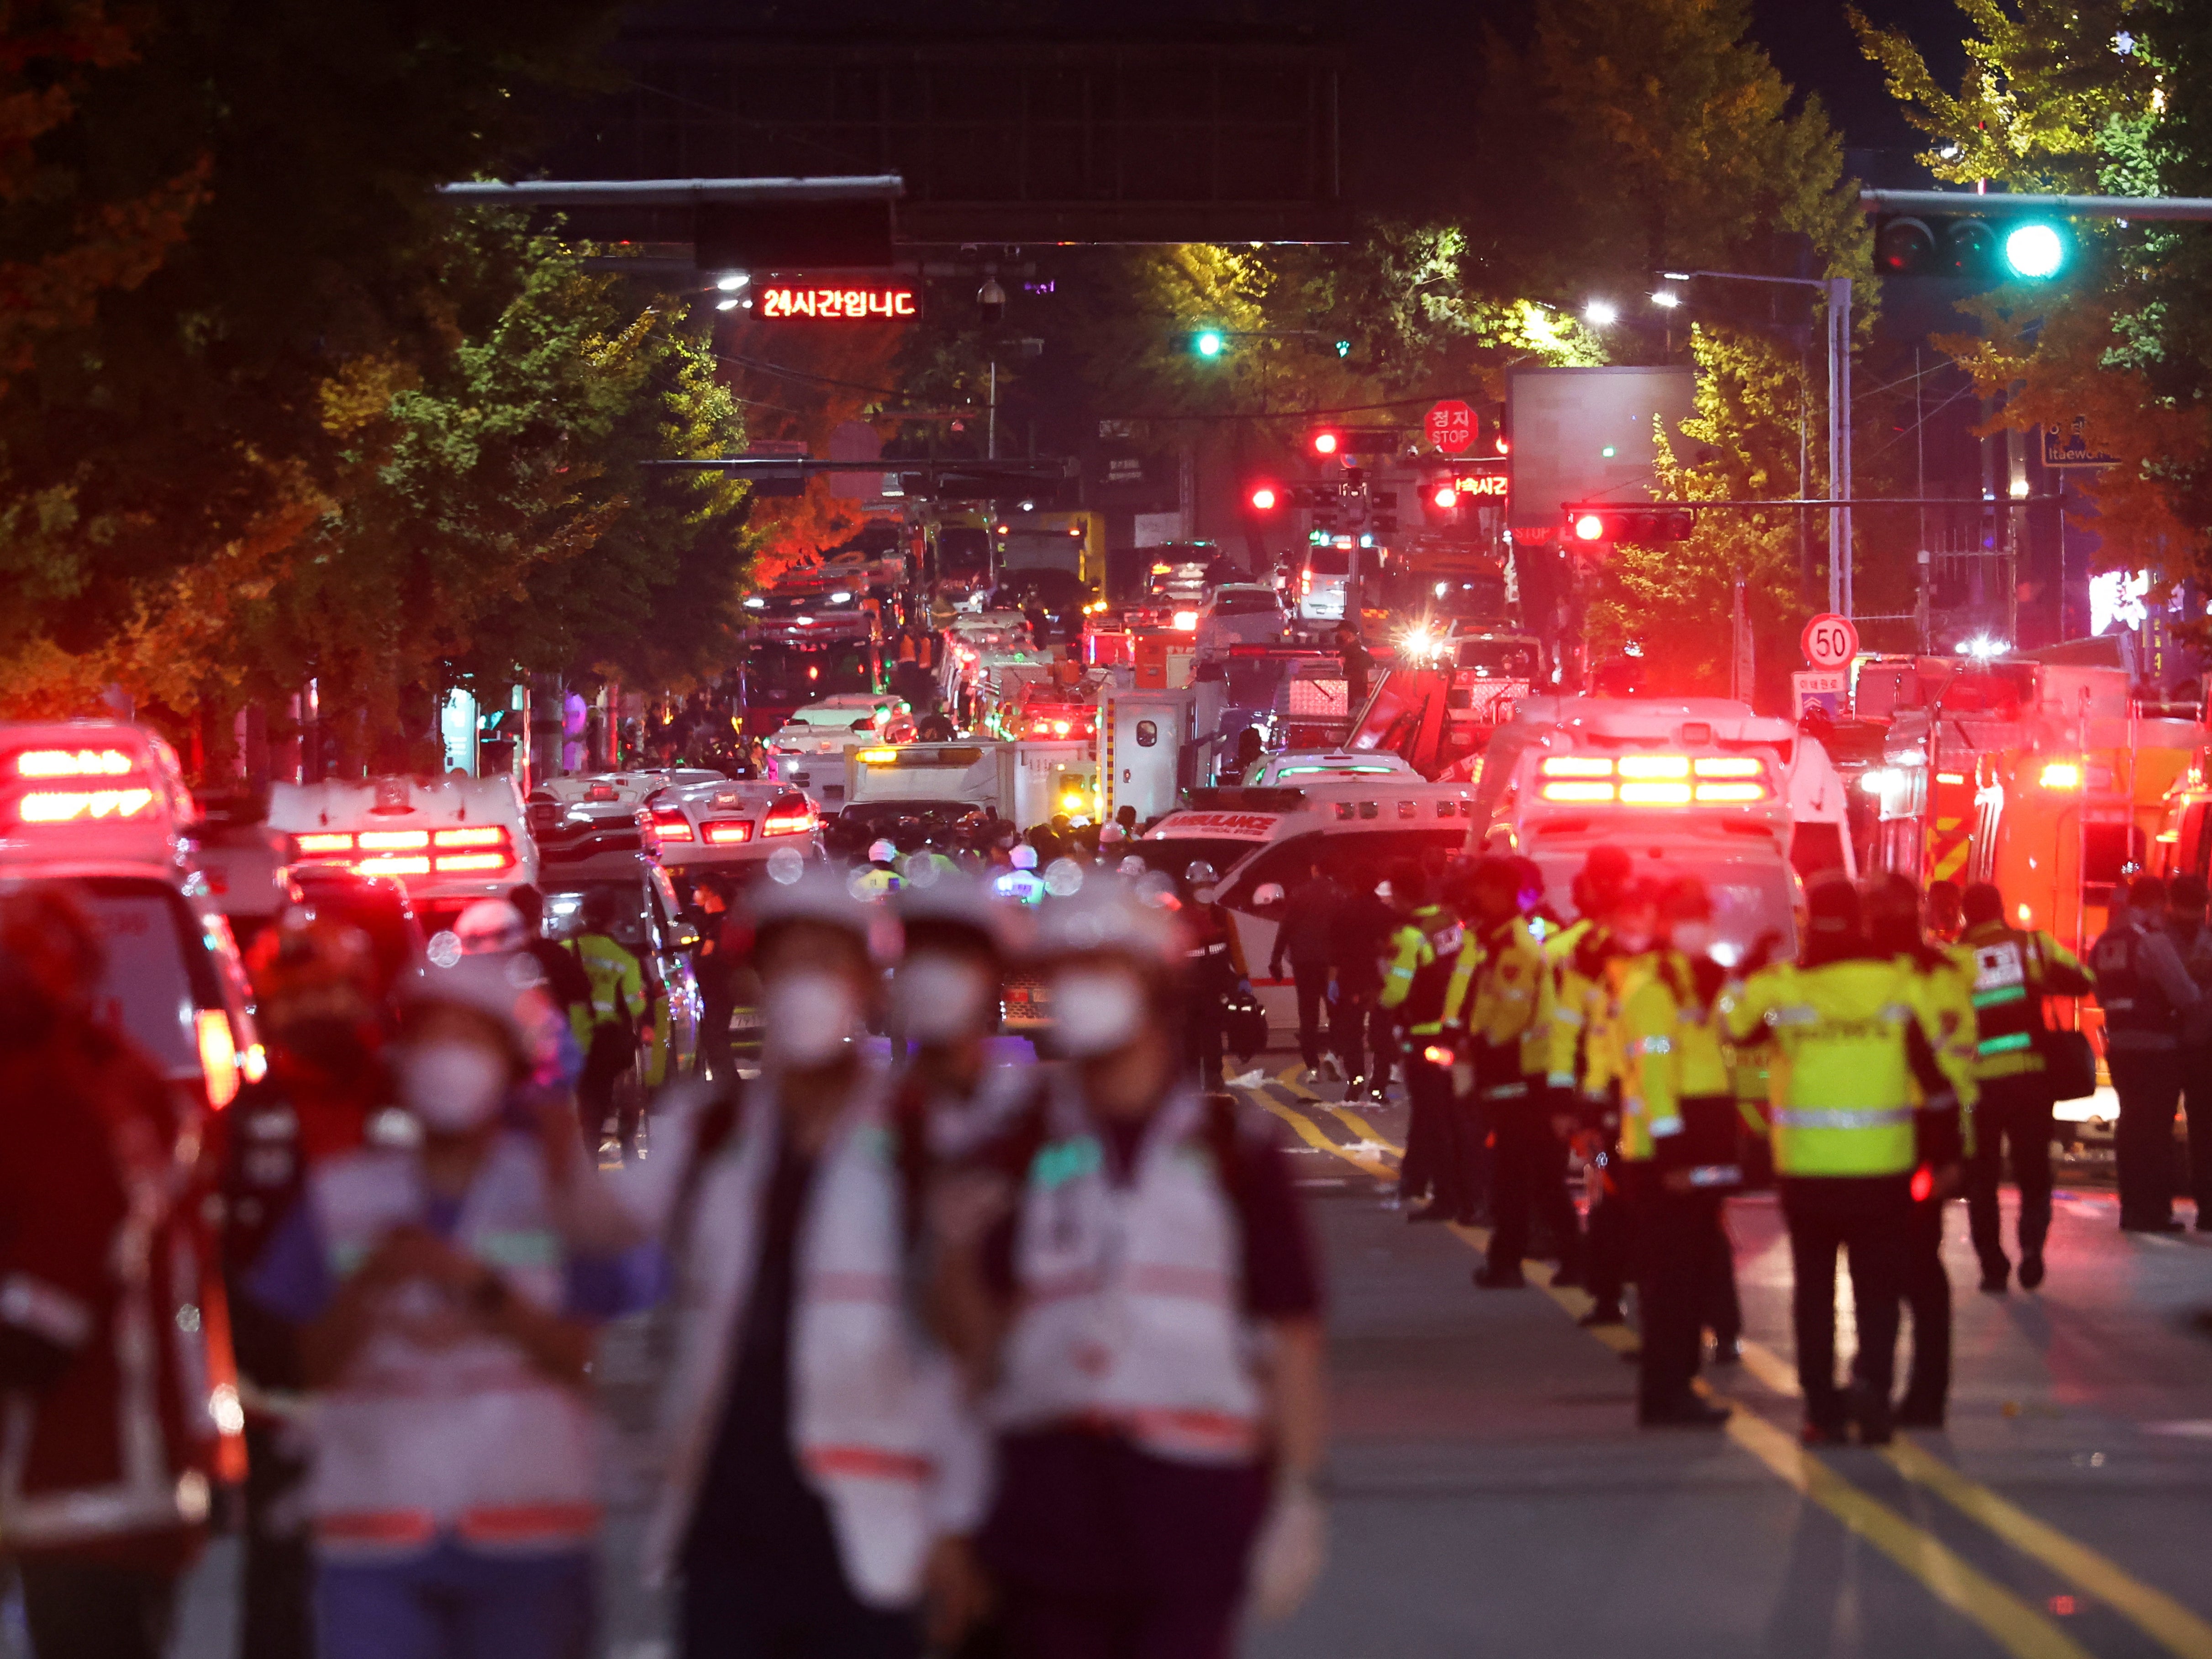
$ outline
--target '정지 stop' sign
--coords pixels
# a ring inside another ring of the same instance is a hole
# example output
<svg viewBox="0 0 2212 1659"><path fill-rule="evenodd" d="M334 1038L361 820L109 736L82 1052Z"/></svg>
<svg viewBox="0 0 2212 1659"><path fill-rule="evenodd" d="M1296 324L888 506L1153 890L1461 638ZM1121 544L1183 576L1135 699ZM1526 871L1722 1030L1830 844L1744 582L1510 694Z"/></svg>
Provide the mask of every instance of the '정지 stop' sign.
<svg viewBox="0 0 2212 1659"><path fill-rule="evenodd" d="M1857 653L1859 642L1856 628L1850 619L1832 612L1815 616L1806 626L1801 641L1806 660L1814 668L1838 669L1846 665Z"/></svg>
<svg viewBox="0 0 2212 1659"><path fill-rule="evenodd" d="M1457 454L1464 452L1473 445L1476 435L1475 413L1469 404L1462 400L1442 400L1432 406L1425 417L1425 434L1430 443L1446 454Z"/></svg>

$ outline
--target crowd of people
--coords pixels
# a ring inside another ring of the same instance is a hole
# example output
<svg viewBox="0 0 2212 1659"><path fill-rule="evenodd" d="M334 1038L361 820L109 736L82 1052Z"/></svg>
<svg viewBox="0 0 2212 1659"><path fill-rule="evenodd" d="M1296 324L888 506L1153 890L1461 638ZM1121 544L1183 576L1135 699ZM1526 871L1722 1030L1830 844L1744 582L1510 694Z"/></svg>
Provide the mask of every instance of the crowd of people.
<svg viewBox="0 0 2212 1659"><path fill-rule="evenodd" d="M252 964L268 1067L218 1115L191 1109L94 1006L101 943L65 890L35 887L0 900L0 1376L13 1415L0 1517L39 1659L161 1653L178 1583L228 1496L243 1531L242 1650L252 1659L580 1656L592 1649L603 1504L596 1356L611 1321L641 1321L666 1370L658 1490L644 1553L686 1655L1219 1656L1244 1612L1295 1607L1322 1565L1324 1360L1321 1270L1282 1151L1218 1087L1222 1043L1251 984L1202 867L1173 878L1100 849L1055 863L1048 903L1010 906L984 871L933 856L840 869L793 857L746 890L702 891L705 1066L660 1094L648 1156L596 1157L605 1034L642 1018L635 982L594 911L572 951L504 902L465 918L459 955L397 969L349 926L296 908L257 945ZM2086 960L2008 920L1994 887L1813 880L1796 954L1723 948L1700 882L1640 878L1626 854L1601 848L1577 877L1564 922L1524 859L1398 863L1376 893L1346 892L1317 866L1287 896L1271 974L1290 963L1305 1066L1380 1099L1401 1068L1410 1115L1399 1189L1408 1218L1486 1224L1484 1292L1522 1287L1532 1260L1589 1291L1593 1324L1637 1317L1639 1422L1656 1429L1720 1423L1698 1373L1735 1358L1741 1326L1723 1200L1770 1164L1790 1234L1795 1343L1808 1443L1883 1443L1899 1425L1941 1425L1948 1394L1950 1290L1941 1257L1947 1198L1964 1192L1984 1291L2035 1291L2046 1278L2053 1105L2094 1062L2045 999L2099 998L2118 1094L2122 1226L2172 1228L2172 1115L2203 1066L2212 956L2202 883L2137 878ZM1037 975L1053 1016L1043 1055L996 1034L1008 978ZM738 975L761 1014L758 1063L740 1074L727 1044ZM1834 1274L1840 1250L1852 1275L1857 1352L1838 1378ZM2208 1127L2192 1138L2197 1227L2211 1224ZM2021 1192L2011 1255L1996 1197L2007 1166ZM1910 1308L1912 1364L1898 1398L1895 1354Z"/></svg>

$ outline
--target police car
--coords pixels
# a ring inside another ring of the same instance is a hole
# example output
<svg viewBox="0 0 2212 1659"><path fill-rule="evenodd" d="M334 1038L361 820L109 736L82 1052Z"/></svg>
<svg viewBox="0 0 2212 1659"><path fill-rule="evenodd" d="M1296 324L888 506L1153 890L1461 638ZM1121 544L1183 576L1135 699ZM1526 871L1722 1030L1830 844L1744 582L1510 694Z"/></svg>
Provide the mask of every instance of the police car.
<svg viewBox="0 0 2212 1659"><path fill-rule="evenodd" d="M269 826L291 836L295 865L338 865L364 875L396 877L404 883L427 932L447 930L461 910L483 897L506 897L515 887L538 881L538 855L520 794L510 777L430 779L400 777L272 786L268 819Z"/></svg>
<svg viewBox="0 0 2212 1659"><path fill-rule="evenodd" d="M769 773L777 781L809 793L834 805L842 804L845 786L845 755L856 747L912 739L915 726L908 704L897 698L864 693L847 693L827 697L797 709L767 740Z"/></svg>
<svg viewBox="0 0 2212 1659"><path fill-rule="evenodd" d="M0 723L0 885L11 888L46 882L66 889L80 903L106 945L96 1001L102 1016L131 1036L169 1079L212 1110L228 1107L243 1081L258 1080L264 1063L252 1017L251 992L232 931L200 865L194 837L200 817L173 748L155 733L118 721Z"/></svg>
<svg viewBox="0 0 2212 1659"><path fill-rule="evenodd" d="M810 857L817 856L821 823L815 800L806 793L781 781L732 781L712 774L701 781L673 783L646 795L635 812L645 852L678 878L710 872L746 880L760 873L776 850L791 846Z"/></svg>
<svg viewBox="0 0 2212 1659"><path fill-rule="evenodd" d="M1296 1024L1295 991L1290 979L1262 979L1291 892L1318 862L1347 891L1372 890L1383 882L1395 860L1458 855L1472 846L1475 789L1465 783L1434 783L1411 773L1390 775L1319 776L1301 780L1299 787L1228 787L1191 791L1189 806L1168 814L1127 849L1153 867L1182 880L1194 863L1214 869L1218 901L1225 908L1271 1025L1284 1029Z"/></svg>

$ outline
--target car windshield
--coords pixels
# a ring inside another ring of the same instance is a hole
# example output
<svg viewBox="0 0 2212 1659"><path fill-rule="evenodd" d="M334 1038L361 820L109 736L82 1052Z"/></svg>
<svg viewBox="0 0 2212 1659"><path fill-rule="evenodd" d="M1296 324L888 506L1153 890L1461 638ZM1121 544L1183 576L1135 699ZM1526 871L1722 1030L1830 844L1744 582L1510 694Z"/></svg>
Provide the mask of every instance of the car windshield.
<svg viewBox="0 0 2212 1659"><path fill-rule="evenodd" d="M547 933L556 939L572 939L583 932L583 909L591 894L603 891L612 896L614 912L611 935L631 951L641 954L650 948L644 887L641 881L579 883L548 889L544 897Z"/></svg>
<svg viewBox="0 0 2212 1659"><path fill-rule="evenodd" d="M179 896L160 882L100 878L71 884L104 945L102 969L94 1003L104 1021L128 1035L167 1073L197 1071L200 1060L194 1018L196 1008L222 1006L218 981L198 921Z"/></svg>
<svg viewBox="0 0 2212 1659"><path fill-rule="evenodd" d="M833 692L864 692L874 690L869 652L859 645L823 647L764 643L753 647L747 665L748 691L752 700L766 704L809 701Z"/></svg>
<svg viewBox="0 0 2212 1659"><path fill-rule="evenodd" d="M1226 877L1232 866L1267 844L1258 840L1224 837L1176 836L1157 840L1143 839L1124 843L1119 850L1122 856L1135 854L1151 867L1181 879L1192 862L1203 861L1212 865L1218 877Z"/></svg>

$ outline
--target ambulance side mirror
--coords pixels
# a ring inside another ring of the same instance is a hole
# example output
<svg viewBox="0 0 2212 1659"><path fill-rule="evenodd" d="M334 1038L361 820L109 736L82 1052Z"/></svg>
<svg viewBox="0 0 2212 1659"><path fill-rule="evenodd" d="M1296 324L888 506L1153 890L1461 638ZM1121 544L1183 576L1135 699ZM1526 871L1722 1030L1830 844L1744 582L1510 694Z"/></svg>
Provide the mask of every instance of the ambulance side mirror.
<svg viewBox="0 0 2212 1659"><path fill-rule="evenodd" d="M1285 901L1285 891L1280 884L1271 882L1261 884L1254 890L1251 905L1255 911L1264 913L1280 907Z"/></svg>

